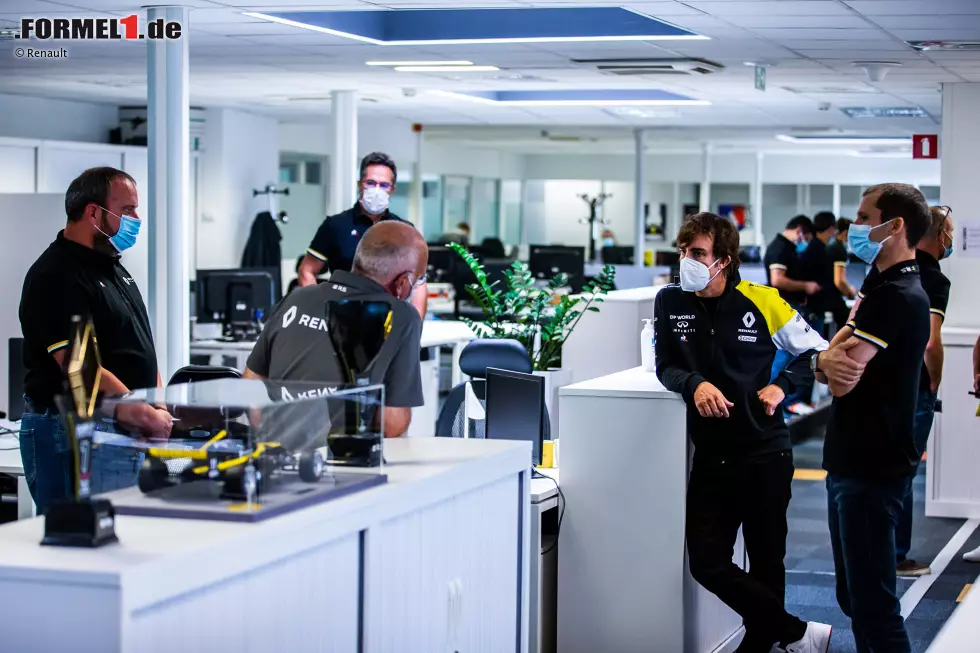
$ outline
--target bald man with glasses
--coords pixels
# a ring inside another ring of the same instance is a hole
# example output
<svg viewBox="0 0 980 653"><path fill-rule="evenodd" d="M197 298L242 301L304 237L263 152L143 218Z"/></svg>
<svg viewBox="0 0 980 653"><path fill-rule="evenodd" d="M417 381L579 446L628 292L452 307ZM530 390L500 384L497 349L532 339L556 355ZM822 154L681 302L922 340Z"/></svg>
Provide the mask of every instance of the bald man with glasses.
<svg viewBox="0 0 980 653"><path fill-rule="evenodd" d="M392 221L411 224L389 211L389 202L397 181L397 168L395 163L386 153L372 152L364 157L360 164L359 201L347 211L326 218L317 231L299 267L298 278L300 287L318 283L317 277L325 268L332 274L337 271L349 272L352 268L355 252L366 231L375 224L386 221ZM413 291L410 300L421 317L425 317L428 293L427 285L423 279Z"/></svg>

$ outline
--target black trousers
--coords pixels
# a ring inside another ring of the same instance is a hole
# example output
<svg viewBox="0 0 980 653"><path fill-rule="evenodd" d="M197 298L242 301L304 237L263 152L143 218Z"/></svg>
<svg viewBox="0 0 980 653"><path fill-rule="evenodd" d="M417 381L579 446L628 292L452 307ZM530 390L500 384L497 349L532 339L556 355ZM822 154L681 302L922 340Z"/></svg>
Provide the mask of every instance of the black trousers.
<svg viewBox="0 0 980 653"><path fill-rule="evenodd" d="M750 462L729 461L706 463L695 460L689 479L687 499L686 531L690 570L693 578L742 617L746 632L739 653L769 652L774 643L788 644L802 638L807 627L804 622L784 610L785 578L784 556L787 531L786 513L791 495L791 485L794 469L791 451L771 455L762 460ZM749 571L745 572L732 562L739 526L742 530L749 561Z"/></svg>

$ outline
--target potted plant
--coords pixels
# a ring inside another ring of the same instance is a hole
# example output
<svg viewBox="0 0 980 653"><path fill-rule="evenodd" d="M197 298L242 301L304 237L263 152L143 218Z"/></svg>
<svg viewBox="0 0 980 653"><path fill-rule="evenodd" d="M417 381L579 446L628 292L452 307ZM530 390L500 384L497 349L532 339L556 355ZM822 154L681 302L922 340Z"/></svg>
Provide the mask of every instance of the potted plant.
<svg viewBox="0 0 980 653"><path fill-rule="evenodd" d="M507 338L517 340L525 347L532 361L534 373L546 377L546 402L552 422L553 432L557 433L557 402L558 388L568 383L571 377L570 371L560 368L562 346L586 312L599 312L604 295L614 287L615 267L606 264L599 274L585 285L581 293L573 296L563 292L568 285L568 276L563 273L558 274L544 287L536 285L527 263L515 260L505 274L506 288L499 287L499 282L490 283L483 266L465 247L457 243L449 243L449 247L466 263L476 278L476 283L467 285L466 290L483 312L485 321L481 322L460 318L479 338Z"/></svg>

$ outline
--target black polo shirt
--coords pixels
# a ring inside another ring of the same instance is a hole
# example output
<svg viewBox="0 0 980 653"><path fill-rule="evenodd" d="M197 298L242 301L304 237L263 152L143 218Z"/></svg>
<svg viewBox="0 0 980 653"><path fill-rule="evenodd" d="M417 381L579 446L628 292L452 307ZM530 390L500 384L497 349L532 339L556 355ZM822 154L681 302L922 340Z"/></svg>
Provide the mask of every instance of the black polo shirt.
<svg viewBox="0 0 980 653"><path fill-rule="evenodd" d="M847 323L854 335L875 345L880 349L867 365L860 381L850 393L834 400L825 438L823 467L830 473L873 481L889 481L911 476L915 472L918 456L913 439L913 422L924 352L930 335L929 302L920 280L919 268L914 260L907 260L890 267L865 284L866 293L852 322Z"/></svg>
<svg viewBox="0 0 980 653"><path fill-rule="evenodd" d="M800 257L799 267L800 267L801 280L817 282L821 288L819 292L808 297L806 301L807 311L813 313L822 313L828 311L841 311L847 309L843 297L834 282L834 275L836 263L829 245L825 245L819 238L813 238L806 249Z"/></svg>
<svg viewBox="0 0 980 653"><path fill-rule="evenodd" d="M328 282L296 289L281 301L269 318L247 362L248 368L261 376L278 381L307 381L338 385L346 383L330 340L326 332L326 302L330 300L350 300L381 301L389 304L392 312L391 330L372 368L370 379L372 383L383 383L385 387L385 405L391 407L415 407L423 405L420 357L421 319L414 307L393 297L374 281L343 270L337 270Z"/></svg>
<svg viewBox="0 0 980 653"><path fill-rule="evenodd" d="M764 258L768 285L772 286L771 270L776 269L783 270L787 277L794 280L801 280L799 268L799 259L796 249L796 245L781 234L778 234L767 248ZM805 293L779 290L780 296L788 303L795 307L801 307L806 297Z"/></svg>
<svg viewBox="0 0 980 653"><path fill-rule="evenodd" d="M365 231L375 223L363 210L359 202L351 208L334 216L328 216L318 229L307 251L312 256L324 262L331 273L337 270L350 271L357 246ZM401 222L408 222L388 211L379 220L393 220Z"/></svg>
<svg viewBox="0 0 980 653"><path fill-rule="evenodd" d="M158 368L150 324L142 297L131 275L122 265L118 256L107 255L66 239L62 231L30 268L24 280L19 312L19 316L24 337L25 393L38 410L54 409L53 397L63 392L64 375L52 354L69 346L72 315L90 317L93 321L103 367L114 375L131 390L157 386Z"/></svg>
<svg viewBox="0 0 980 653"><path fill-rule="evenodd" d="M940 317L944 321L949 298L951 282L943 273L938 260L927 252L916 249L916 262L919 268L921 283L929 301L929 312ZM862 286L859 296L863 299L868 289L878 283L877 278L880 274L876 267L872 267ZM923 365L920 380L920 387L930 387L931 381L927 366Z"/></svg>
<svg viewBox="0 0 980 653"><path fill-rule="evenodd" d="M836 267L846 267L848 259L848 254L845 246L840 241L835 238L834 237L827 246L828 255Z"/></svg>

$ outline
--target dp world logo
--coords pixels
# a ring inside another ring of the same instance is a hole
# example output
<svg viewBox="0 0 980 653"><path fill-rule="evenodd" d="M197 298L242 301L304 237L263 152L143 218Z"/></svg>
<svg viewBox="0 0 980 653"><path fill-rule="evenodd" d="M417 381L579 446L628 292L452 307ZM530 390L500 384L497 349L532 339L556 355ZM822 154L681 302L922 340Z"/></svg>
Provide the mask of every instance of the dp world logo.
<svg viewBox="0 0 980 653"><path fill-rule="evenodd" d="M287 327L295 320L297 312L297 307L293 305L286 313L283 318L283 328Z"/></svg>
<svg viewBox="0 0 980 653"><path fill-rule="evenodd" d="M751 312L747 312L742 319L743 323L746 328L751 328L755 324L756 320L755 315Z"/></svg>

